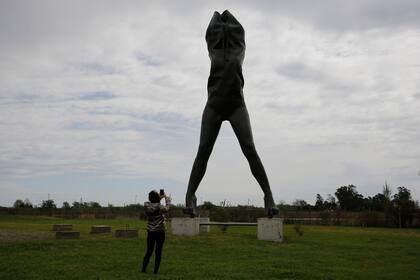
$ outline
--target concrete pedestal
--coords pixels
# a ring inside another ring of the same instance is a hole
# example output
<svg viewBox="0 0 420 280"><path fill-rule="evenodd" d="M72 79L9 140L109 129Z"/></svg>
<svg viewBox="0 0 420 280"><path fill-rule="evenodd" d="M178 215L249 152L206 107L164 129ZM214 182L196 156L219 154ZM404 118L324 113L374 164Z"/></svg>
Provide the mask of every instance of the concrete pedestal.
<svg viewBox="0 0 420 280"><path fill-rule="evenodd" d="M72 231L72 225L70 224L54 224L53 227L53 231Z"/></svg>
<svg viewBox="0 0 420 280"><path fill-rule="evenodd" d="M210 232L210 225L200 225L199 230L200 233L209 232ZM199 220L200 218L200 223L208 223L210 222L210 218L208 217L200 217Z"/></svg>
<svg viewBox="0 0 420 280"><path fill-rule="evenodd" d="M258 218L258 239L261 240L265 240L278 242L282 242L283 240L283 223L282 219L278 218Z"/></svg>
<svg viewBox="0 0 420 280"><path fill-rule="evenodd" d="M175 235L186 235L191 236L198 235L200 231L200 227L199 222L200 224L200 218L172 218L171 222L172 232Z"/></svg>
<svg viewBox="0 0 420 280"><path fill-rule="evenodd" d="M91 232L89 233L93 234L110 233L111 233L111 227L106 225L95 225L91 227Z"/></svg>
<svg viewBox="0 0 420 280"><path fill-rule="evenodd" d="M76 231L56 231L56 239L76 239L80 238L80 232Z"/></svg>
<svg viewBox="0 0 420 280"><path fill-rule="evenodd" d="M120 229L115 231L115 237L120 238L137 238L139 234L138 233L138 229Z"/></svg>

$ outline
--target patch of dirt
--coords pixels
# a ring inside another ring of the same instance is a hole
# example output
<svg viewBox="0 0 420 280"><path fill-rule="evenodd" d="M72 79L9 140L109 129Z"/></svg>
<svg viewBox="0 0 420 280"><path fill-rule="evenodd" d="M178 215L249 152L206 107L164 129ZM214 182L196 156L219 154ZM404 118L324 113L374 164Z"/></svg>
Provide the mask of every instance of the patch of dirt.
<svg viewBox="0 0 420 280"><path fill-rule="evenodd" d="M40 240L44 240L53 238L53 233L49 232L36 231L32 231L12 230L0 229L0 242L5 241L25 241Z"/></svg>

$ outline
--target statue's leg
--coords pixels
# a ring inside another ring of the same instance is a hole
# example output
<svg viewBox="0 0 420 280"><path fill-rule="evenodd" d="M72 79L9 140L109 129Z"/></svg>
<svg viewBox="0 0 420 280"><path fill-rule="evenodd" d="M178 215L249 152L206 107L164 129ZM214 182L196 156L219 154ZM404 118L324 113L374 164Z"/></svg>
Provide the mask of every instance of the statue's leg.
<svg viewBox="0 0 420 280"><path fill-rule="evenodd" d="M278 214L278 210L275 206L274 200L272 194L267 176L263 165L256 150L253 138L252 131L250 123L249 115L246 107L244 106L234 111L229 118L229 120L234 131L240 144L243 153L247 159L249 163L250 168L253 175L259 184L264 194L265 209L268 216L272 218L273 214Z"/></svg>
<svg viewBox="0 0 420 280"><path fill-rule="evenodd" d="M186 211L183 211L193 216L195 215L196 200L195 193L206 171L207 163L211 153L222 123L222 117L213 109L207 104L203 112L201 125L200 142L198 150L192 169L189 180L187 193L186 194Z"/></svg>

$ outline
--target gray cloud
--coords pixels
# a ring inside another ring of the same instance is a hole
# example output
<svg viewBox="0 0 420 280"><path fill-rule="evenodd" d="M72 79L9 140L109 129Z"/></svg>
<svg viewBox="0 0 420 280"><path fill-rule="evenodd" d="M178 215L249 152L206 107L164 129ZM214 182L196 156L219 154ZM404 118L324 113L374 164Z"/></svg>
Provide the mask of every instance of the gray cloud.
<svg viewBox="0 0 420 280"><path fill-rule="evenodd" d="M156 58L149 55L145 54L141 52L138 52L136 57L137 57L138 60L144 63L149 66L157 66L161 65L161 62Z"/></svg>
<svg viewBox="0 0 420 280"><path fill-rule="evenodd" d="M106 100L111 99L115 97L111 92L107 91L98 91L96 92L84 93L78 98L81 100Z"/></svg>
<svg viewBox="0 0 420 280"><path fill-rule="evenodd" d="M97 63L83 63L77 66L81 72L92 72L97 75L107 75L116 74L117 72L113 68L112 66L108 66Z"/></svg>
<svg viewBox="0 0 420 280"><path fill-rule="evenodd" d="M277 73L293 79L301 80L318 81L325 78L322 72L315 69L313 69L304 64L304 63L296 61L297 62L290 62L279 66L276 70Z"/></svg>
<svg viewBox="0 0 420 280"><path fill-rule="evenodd" d="M417 12L420 8L420 3L415 0L404 0L400 1L392 0L359 0L353 1L337 0L310 1L298 0L296 1L247 1L247 4L256 9L277 17L282 16L287 16L301 20L317 26L322 29L333 31L341 31L362 30L380 28L385 28L396 29L404 27L412 27L417 28L420 22Z"/></svg>

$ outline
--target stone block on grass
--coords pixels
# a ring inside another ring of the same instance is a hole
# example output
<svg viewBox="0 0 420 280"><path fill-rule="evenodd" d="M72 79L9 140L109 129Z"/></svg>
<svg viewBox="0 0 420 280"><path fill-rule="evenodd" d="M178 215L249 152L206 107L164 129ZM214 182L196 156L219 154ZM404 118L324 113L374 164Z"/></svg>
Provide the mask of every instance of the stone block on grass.
<svg viewBox="0 0 420 280"><path fill-rule="evenodd" d="M56 231L56 239L79 239L80 237L80 232L76 231Z"/></svg>
<svg viewBox="0 0 420 280"><path fill-rule="evenodd" d="M115 231L115 237L120 238L134 238L138 237L138 229L120 229Z"/></svg>
<svg viewBox="0 0 420 280"><path fill-rule="evenodd" d="M72 231L72 224L54 224L53 227L53 231Z"/></svg>
<svg viewBox="0 0 420 280"><path fill-rule="evenodd" d="M111 227L106 225L95 225L91 227L91 232L89 233L94 234L111 233Z"/></svg>

